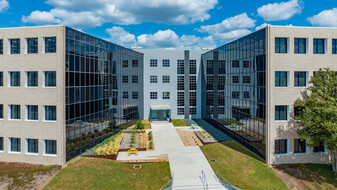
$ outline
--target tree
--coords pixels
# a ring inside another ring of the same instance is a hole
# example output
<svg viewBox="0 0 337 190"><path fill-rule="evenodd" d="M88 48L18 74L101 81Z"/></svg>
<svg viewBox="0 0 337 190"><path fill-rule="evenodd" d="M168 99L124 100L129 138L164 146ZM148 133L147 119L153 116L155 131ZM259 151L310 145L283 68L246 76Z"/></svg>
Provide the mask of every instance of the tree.
<svg viewBox="0 0 337 190"><path fill-rule="evenodd" d="M300 127L297 131L299 137L303 140L307 140L307 143L310 147L317 146L322 142L327 147L331 155L331 162L334 172L337 172L337 77L336 72L329 69L320 69L320 71L316 72L309 82L313 85L307 88L308 91L306 95L304 95L303 100L297 100L295 103L295 113L297 108L298 114L294 117L300 125Z"/></svg>

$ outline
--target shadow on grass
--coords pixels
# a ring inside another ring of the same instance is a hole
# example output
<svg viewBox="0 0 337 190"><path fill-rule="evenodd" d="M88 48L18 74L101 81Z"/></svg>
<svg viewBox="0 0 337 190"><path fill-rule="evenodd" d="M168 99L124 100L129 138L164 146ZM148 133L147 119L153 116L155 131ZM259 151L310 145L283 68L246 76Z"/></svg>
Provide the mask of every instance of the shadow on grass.
<svg viewBox="0 0 337 190"><path fill-rule="evenodd" d="M229 141L223 141L218 143L221 144L221 145L231 149L235 151L239 152L246 155L251 158L263 163L265 163L265 161L263 160L255 154L253 153L242 145L237 142L233 140Z"/></svg>

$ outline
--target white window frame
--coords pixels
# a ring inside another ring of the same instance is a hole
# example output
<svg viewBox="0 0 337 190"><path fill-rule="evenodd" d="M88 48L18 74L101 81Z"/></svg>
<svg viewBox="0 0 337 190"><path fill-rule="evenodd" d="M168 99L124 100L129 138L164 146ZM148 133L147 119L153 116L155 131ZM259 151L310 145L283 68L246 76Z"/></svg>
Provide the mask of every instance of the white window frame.
<svg viewBox="0 0 337 190"><path fill-rule="evenodd" d="M20 139L20 149L21 151L20 152L12 151L11 148L11 140L9 139L13 138L17 138L19 137L8 137L8 144L7 149L8 147L8 153L13 154L21 154L22 150L22 145L21 138L18 139Z"/></svg>
<svg viewBox="0 0 337 190"><path fill-rule="evenodd" d="M39 121L39 112L38 113L38 119L36 120L34 120L28 119L28 113L29 109L28 111L28 106L38 106L38 110L39 110L39 106L37 105L25 105L25 121L30 121L35 122Z"/></svg>
<svg viewBox="0 0 337 190"><path fill-rule="evenodd" d="M43 105L43 111L42 109L43 113L42 120L44 122L57 122L57 117L58 119L57 114L57 106L55 105ZM56 108L56 120L46 120L45 117L45 112L46 106L55 106Z"/></svg>
<svg viewBox="0 0 337 190"><path fill-rule="evenodd" d="M38 82L38 86L28 86L28 72L37 72L38 74L38 71L25 71L24 79L25 87L28 88L38 88L39 86L39 80ZM39 74L38 75L39 77Z"/></svg>
<svg viewBox="0 0 337 190"><path fill-rule="evenodd" d="M8 106L7 113L8 113L7 116L7 120L14 121L21 121L21 117L22 119L21 115L22 111L21 106L20 104L8 104L7 108ZM19 105L20 107L20 119L11 119L11 105Z"/></svg>
<svg viewBox="0 0 337 190"><path fill-rule="evenodd" d="M55 71L43 71L42 80L42 87L45 88L57 88L57 72ZM45 81L46 83L45 78L46 72L56 72L56 86L52 87L54 86L45 86Z"/></svg>
<svg viewBox="0 0 337 190"><path fill-rule="evenodd" d="M56 154L47 154L46 151L46 140L51 140L49 139L44 139L43 142L43 156L57 157L58 156L57 153L58 152L57 149L57 140L56 143Z"/></svg>
<svg viewBox="0 0 337 190"><path fill-rule="evenodd" d="M283 140L281 139L275 139L274 142L274 153L275 157L284 156L289 156L290 154L290 139L286 139L287 141L287 153L277 154L275 152L275 140Z"/></svg>
<svg viewBox="0 0 337 190"><path fill-rule="evenodd" d="M28 152L28 139L33 139L31 138L25 138L25 154L28 155L32 155L36 156L39 155L39 140L38 139L34 139L34 140L38 140L38 153L32 153Z"/></svg>

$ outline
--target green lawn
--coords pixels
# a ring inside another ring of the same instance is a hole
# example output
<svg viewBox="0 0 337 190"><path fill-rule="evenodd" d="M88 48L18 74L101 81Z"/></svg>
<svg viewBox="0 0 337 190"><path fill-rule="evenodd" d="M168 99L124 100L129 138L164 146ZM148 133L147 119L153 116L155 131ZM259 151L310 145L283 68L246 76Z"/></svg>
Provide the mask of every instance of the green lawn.
<svg viewBox="0 0 337 190"><path fill-rule="evenodd" d="M270 189L280 190L284 189L288 189L287 187L267 165L253 154L241 145L234 141L225 141L227 142L217 143L211 144L200 147L208 160L213 159L217 162L210 162L211 165L214 171L218 170L222 176L223 176L228 180L235 186L242 189L249 190L254 190L259 189L263 190Z"/></svg>
<svg viewBox="0 0 337 190"><path fill-rule="evenodd" d="M184 126L188 126L183 119L172 119L172 124L175 126L179 126L177 127Z"/></svg>
<svg viewBox="0 0 337 190"><path fill-rule="evenodd" d="M68 165L68 166L59 172L45 188L46 189L117 189L121 189L125 190L138 189L146 190L147 189L159 189L167 183L171 178L169 162L140 164L143 168L139 169L133 169L134 164L117 163L114 161L104 159L92 158L78 158L80 159Z"/></svg>

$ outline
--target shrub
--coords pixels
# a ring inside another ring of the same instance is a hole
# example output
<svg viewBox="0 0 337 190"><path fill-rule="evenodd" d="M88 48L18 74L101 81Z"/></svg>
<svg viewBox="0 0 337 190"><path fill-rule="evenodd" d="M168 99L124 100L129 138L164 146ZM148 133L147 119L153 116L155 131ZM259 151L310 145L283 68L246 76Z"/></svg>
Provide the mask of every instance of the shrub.
<svg viewBox="0 0 337 190"><path fill-rule="evenodd" d="M148 133L148 139L150 142L153 138L151 131Z"/></svg>
<svg viewBox="0 0 337 190"><path fill-rule="evenodd" d="M135 129L140 130L146 129L145 128L145 126L142 122L142 120L138 120L135 124Z"/></svg>
<svg viewBox="0 0 337 190"><path fill-rule="evenodd" d="M150 142L149 145L149 149L153 149L153 142Z"/></svg>

